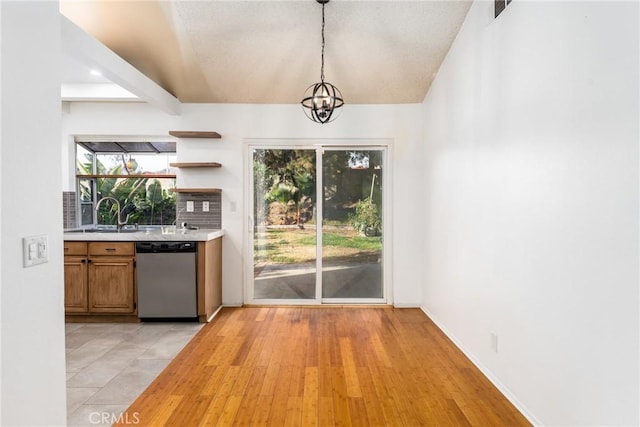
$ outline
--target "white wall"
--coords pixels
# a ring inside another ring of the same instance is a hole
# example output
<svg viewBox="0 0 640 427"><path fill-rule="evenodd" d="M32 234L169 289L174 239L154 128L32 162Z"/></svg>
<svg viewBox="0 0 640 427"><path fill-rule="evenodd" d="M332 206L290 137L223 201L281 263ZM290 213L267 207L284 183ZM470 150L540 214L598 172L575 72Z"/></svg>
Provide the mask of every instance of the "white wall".
<svg viewBox="0 0 640 427"><path fill-rule="evenodd" d="M64 333L61 184L57 178L61 175L57 139L60 132L60 77L58 73L60 45L59 14L57 2L4 2L0 3L0 99L0 213L0 343L1 347L0 388L1 425L65 425L66 419L65 362ZM22 237L47 234L49 245L49 263L28 268L22 267Z"/></svg>
<svg viewBox="0 0 640 427"><path fill-rule="evenodd" d="M638 92L638 2L532 2L521 0L512 2L498 19L492 20L493 2L475 2L424 103L426 166L424 197L426 201L423 309L540 425L639 425L638 201ZM498 335L498 353L490 349L490 333Z"/></svg>
<svg viewBox="0 0 640 427"><path fill-rule="evenodd" d="M394 304L418 306L421 299L421 289L419 283L419 255L422 249L421 242L415 239L415 231L422 218L422 200L416 193L416 177L420 175L423 139L419 116L421 105L383 106L345 106L341 115L335 122L324 125L315 124L306 118L299 105L263 105L183 104L181 116L170 116L144 104L72 103L68 114L63 115L62 149L67 176L64 180L67 189L73 189L73 159L69 157L74 150L70 146L73 135L90 134L167 135L169 130L213 130L223 135L219 141L191 140L179 142L178 155L180 160L216 160L224 165L221 169L205 172L204 178L178 175L179 184L197 187L222 187L222 224L226 234L223 242L223 304L238 305L243 302L243 234L247 223L244 216L244 149L245 139L267 138L274 139L319 139L392 138L393 163L392 169L393 219L392 247L404 249L393 255ZM230 211L232 202L236 204L235 212Z"/></svg>

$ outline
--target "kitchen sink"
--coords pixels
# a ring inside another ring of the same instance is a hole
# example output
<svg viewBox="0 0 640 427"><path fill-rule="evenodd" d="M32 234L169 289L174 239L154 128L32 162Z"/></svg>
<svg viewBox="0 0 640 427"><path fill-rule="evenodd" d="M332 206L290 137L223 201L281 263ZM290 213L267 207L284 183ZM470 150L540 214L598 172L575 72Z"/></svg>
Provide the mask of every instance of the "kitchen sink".
<svg viewBox="0 0 640 427"><path fill-rule="evenodd" d="M119 231L114 228L86 228L84 229L80 229L66 230L65 233L135 233L141 230L135 229L122 229Z"/></svg>

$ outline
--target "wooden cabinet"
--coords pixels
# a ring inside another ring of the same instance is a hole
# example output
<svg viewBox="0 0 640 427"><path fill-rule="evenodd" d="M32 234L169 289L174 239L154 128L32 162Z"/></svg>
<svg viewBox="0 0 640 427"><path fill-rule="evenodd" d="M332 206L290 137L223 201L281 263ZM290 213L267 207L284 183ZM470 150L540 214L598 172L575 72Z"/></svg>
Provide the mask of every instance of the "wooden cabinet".
<svg viewBox="0 0 640 427"><path fill-rule="evenodd" d="M207 241L198 242L197 275L197 290L198 314L200 322L207 322L215 314L222 304L222 237Z"/></svg>
<svg viewBox="0 0 640 427"><path fill-rule="evenodd" d="M88 309L87 269L88 259L87 242L64 242L64 261L65 311L68 313L86 313Z"/></svg>
<svg viewBox="0 0 640 427"><path fill-rule="evenodd" d="M134 257L102 256L89 258L88 277L89 301L89 311L93 313L118 313L131 314L135 312L134 299Z"/></svg>
<svg viewBox="0 0 640 427"><path fill-rule="evenodd" d="M64 241L64 254L65 309L67 321L140 321L137 317L137 306L135 254L135 244L131 242L76 242ZM207 322L221 306L222 300L222 236L212 240L198 242L197 265L197 312L200 322Z"/></svg>
<svg viewBox="0 0 640 427"><path fill-rule="evenodd" d="M64 241L64 256L79 256L86 257L88 254L88 247L87 242L77 241Z"/></svg>
<svg viewBox="0 0 640 427"><path fill-rule="evenodd" d="M135 253L135 247L133 242L101 242L88 242L88 252L90 257L103 256L124 256L133 257Z"/></svg>
<svg viewBox="0 0 640 427"><path fill-rule="evenodd" d="M135 294L135 253L134 242L65 242L64 252L65 256L65 310L67 314L73 315L86 314L84 315L125 314L132 315L136 313Z"/></svg>
<svg viewBox="0 0 640 427"><path fill-rule="evenodd" d="M87 260L86 256L65 256L64 261L65 311L68 313L85 313L88 311L87 274Z"/></svg>

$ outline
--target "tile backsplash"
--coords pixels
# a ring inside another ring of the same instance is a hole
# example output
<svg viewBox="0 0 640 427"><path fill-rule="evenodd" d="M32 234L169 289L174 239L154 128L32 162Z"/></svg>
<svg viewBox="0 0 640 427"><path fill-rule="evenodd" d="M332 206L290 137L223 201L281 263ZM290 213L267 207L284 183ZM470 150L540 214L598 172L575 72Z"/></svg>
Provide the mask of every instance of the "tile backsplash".
<svg viewBox="0 0 640 427"><path fill-rule="evenodd" d="M73 191L66 191L62 193L63 199L63 228L66 229L73 228L77 227L77 214L76 193Z"/></svg>
<svg viewBox="0 0 640 427"><path fill-rule="evenodd" d="M177 199L176 210L177 214L176 219L176 223L178 226L183 222L203 228L221 229L221 194L191 193L177 193ZM194 201L194 212L187 212L186 206L188 201ZM209 202L209 212L203 212L203 202Z"/></svg>
<svg viewBox="0 0 640 427"><path fill-rule="evenodd" d="M177 214L176 223L178 225L183 222L203 228L221 229L221 194L185 193L177 193L177 199L176 210ZM68 229L78 227L77 208L77 202L76 193L72 191L63 192L63 225L64 229ZM186 212L186 201L194 201L194 212ZM202 212L203 202L209 202L209 212Z"/></svg>

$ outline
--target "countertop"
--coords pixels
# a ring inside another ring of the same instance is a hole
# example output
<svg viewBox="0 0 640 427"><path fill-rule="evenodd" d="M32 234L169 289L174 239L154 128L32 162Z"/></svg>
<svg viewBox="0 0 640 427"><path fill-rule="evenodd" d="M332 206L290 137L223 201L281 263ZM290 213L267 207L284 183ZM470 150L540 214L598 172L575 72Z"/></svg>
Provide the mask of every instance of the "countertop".
<svg viewBox="0 0 640 427"><path fill-rule="evenodd" d="M173 233L164 231L159 228L146 229L133 232L131 231L117 233L115 232L86 232L65 230L62 238L66 241L131 241L135 242L140 241L207 241L222 237L224 234L224 230L218 229L210 229L184 230L178 227Z"/></svg>

